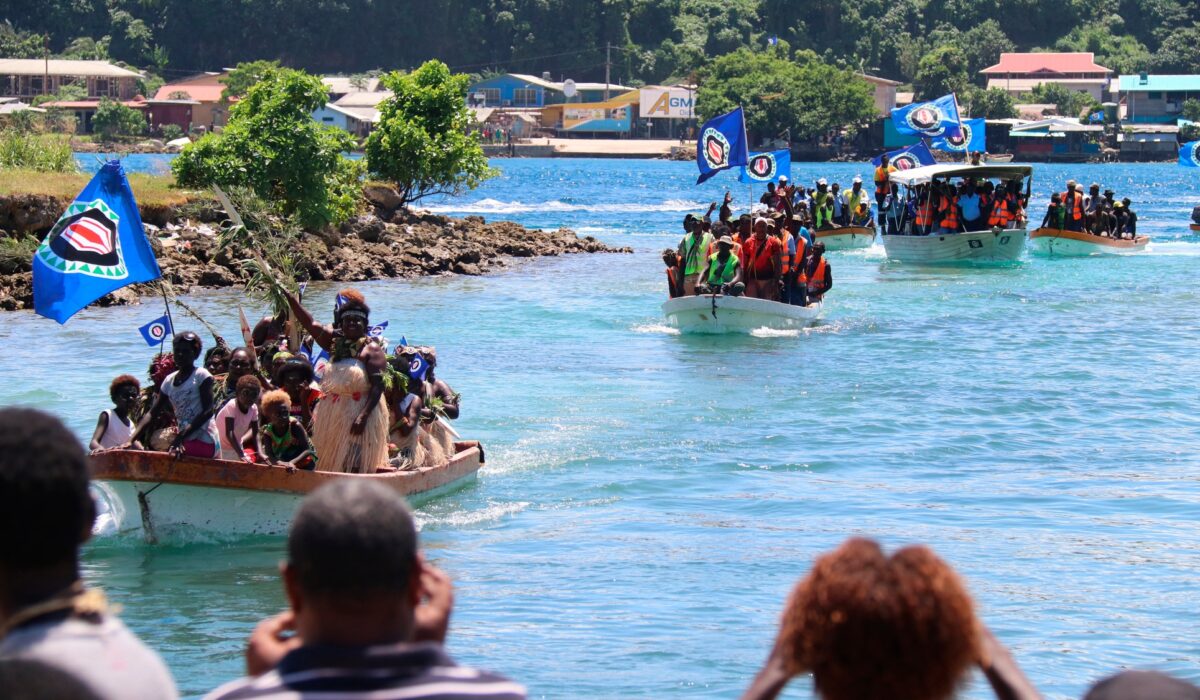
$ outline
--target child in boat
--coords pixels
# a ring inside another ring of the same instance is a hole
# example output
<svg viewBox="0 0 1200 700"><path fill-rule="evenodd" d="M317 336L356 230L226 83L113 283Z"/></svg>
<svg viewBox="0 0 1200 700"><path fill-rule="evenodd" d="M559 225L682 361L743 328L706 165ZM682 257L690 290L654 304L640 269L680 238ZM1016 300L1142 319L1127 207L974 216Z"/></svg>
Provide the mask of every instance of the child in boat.
<svg viewBox="0 0 1200 700"><path fill-rule="evenodd" d="M257 404L261 389L257 378L251 375L244 375L237 381L235 397L227 402L217 414L216 421L220 434L221 458L225 460L250 462L254 461L243 446L249 441L254 447L254 454L264 454L259 438L259 414Z"/></svg>
<svg viewBox="0 0 1200 700"><path fill-rule="evenodd" d="M140 391L140 383L135 377L126 374L116 377L110 385L110 397L115 407L101 412L89 447L93 453L120 447L129 443L134 425L131 418L131 412L138 402ZM131 442L134 449L143 449L139 443Z"/></svg>
<svg viewBox="0 0 1200 700"><path fill-rule="evenodd" d="M173 340L173 357L176 370L164 378L149 410L139 423L131 438L131 442L137 440L160 411L169 404L174 410L178 427L176 436L167 449L172 455L215 458L220 454L220 440L214 417L213 377L205 368L195 366L202 353L202 343L198 335L190 331L177 334Z"/></svg>
<svg viewBox="0 0 1200 700"><path fill-rule="evenodd" d="M287 392L280 390L272 390L262 397L262 408L263 426L261 430L261 445L265 462L272 465L281 464L289 467L310 470L315 469L316 464L307 433L298 420L291 415L291 404Z"/></svg>
<svg viewBox="0 0 1200 700"><path fill-rule="evenodd" d="M255 369L255 356L251 350L241 347L233 350L230 354L228 362L228 370L226 374L215 378L215 402L217 406L222 406L235 397L237 384L241 377L249 375L258 378ZM265 380L259 379L260 388L265 391L270 388Z"/></svg>
<svg viewBox="0 0 1200 700"><path fill-rule="evenodd" d="M291 404L291 414L300 421L306 431L311 430L313 413L321 397L320 389L313 385L314 375L313 367L305 358L297 356L285 361L274 376L274 385L288 393Z"/></svg>

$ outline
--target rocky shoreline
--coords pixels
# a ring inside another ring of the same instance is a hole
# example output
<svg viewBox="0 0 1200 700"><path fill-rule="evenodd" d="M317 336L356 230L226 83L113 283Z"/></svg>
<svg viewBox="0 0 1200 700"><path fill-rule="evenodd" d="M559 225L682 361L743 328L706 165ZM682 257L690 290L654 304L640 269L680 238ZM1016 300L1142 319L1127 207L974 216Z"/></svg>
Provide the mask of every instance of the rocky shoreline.
<svg viewBox="0 0 1200 700"><path fill-rule="evenodd" d="M479 275L505 267L517 259L580 253L632 253L629 247L612 247L564 228L553 231L531 230L512 222L488 222L476 215L461 219L400 208L397 193L385 187L369 186L364 189L364 212L334 230L304 233L296 250L298 267L308 280L346 282L452 274ZM245 251L220 247L216 236L228 218L216 203L200 201L177 208L142 208L143 222L165 277L180 294L193 288L217 288L243 285L248 277L240 262L250 255ZM43 237L71 202L48 196L12 194L0 196L0 273L0 311L33 308L31 262L13 242L27 236ZM136 303L141 296L158 292L142 284L111 293L96 303L101 306Z"/></svg>

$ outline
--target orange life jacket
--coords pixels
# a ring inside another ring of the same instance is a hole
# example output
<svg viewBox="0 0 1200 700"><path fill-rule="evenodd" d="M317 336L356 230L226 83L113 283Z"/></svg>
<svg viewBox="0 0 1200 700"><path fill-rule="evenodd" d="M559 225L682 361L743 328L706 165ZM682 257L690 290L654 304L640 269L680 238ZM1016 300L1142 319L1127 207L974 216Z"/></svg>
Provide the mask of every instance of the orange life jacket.
<svg viewBox="0 0 1200 700"><path fill-rule="evenodd" d="M677 288L676 283L676 274L677 268L669 267L665 269L668 281L669 296L673 292L678 293L682 293L682 290Z"/></svg>
<svg viewBox="0 0 1200 700"><path fill-rule="evenodd" d="M808 244L807 240L802 236L796 236L796 253L792 260L792 264L791 269L796 271L796 280L798 284L804 284L808 281L805 269L805 261Z"/></svg>
<svg viewBox="0 0 1200 700"><path fill-rule="evenodd" d="M1082 197L1077 193L1073 193L1063 192L1063 202L1066 206L1068 195L1072 196L1073 205L1068 210L1068 215L1074 220L1078 221L1083 219L1082 202Z"/></svg>
<svg viewBox="0 0 1200 700"><path fill-rule="evenodd" d="M957 201L957 196L942 197L938 212L942 214L940 224L942 227L957 231L959 225Z"/></svg>
<svg viewBox="0 0 1200 700"><path fill-rule="evenodd" d="M882 165L875 169L874 174L874 180L877 193L887 195L890 191L889 171L894 169L890 164L886 170Z"/></svg>
<svg viewBox="0 0 1200 700"><path fill-rule="evenodd" d="M1011 219L1011 213L1009 209L1009 203L1007 198L998 198L995 203L988 218L988 225L993 227L998 226L1002 228L1006 227Z"/></svg>
<svg viewBox="0 0 1200 700"><path fill-rule="evenodd" d="M823 256L818 262L813 272L806 282L810 298L814 298L819 301L822 295L817 292L824 285L827 269L827 263Z"/></svg>
<svg viewBox="0 0 1200 700"><path fill-rule="evenodd" d="M782 244L781 267L781 273L785 279L789 273L794 260L788 253L788 241L792 236L788 230L781 231L780 239Z"/></svg>
<svg viewBox="0 0 1200 700"><path fill-rule="evenodd" d="M932 203L928 198L917 205L915 220L916 225L922 227L929 226L933 218L933 208Z"/></svg>

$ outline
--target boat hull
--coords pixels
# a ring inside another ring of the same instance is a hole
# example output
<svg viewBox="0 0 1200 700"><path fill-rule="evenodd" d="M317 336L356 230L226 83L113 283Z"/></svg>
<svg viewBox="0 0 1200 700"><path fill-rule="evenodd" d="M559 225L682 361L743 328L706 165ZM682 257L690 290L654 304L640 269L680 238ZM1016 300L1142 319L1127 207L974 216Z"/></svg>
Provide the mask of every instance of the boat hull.
<svg viewBox="0 0 1200 700"><path fill-rule="evenodd" d="M1000 231L982 231L951 234L933 234L925 236L887 235L882 236L888 259L899 262L924 264L987 263L1013 262L1019 259L1025 246L1027 233L1025 229L1008 229Z"/></svg>
<svg viewBox="0 0 1200 700"><path fill-rule="evenodd" d="M1192 223L1193 224L1189 224L1189 227L1190 231L1195 232L1200 232L1200 224Z"/></svg>
<svg viewBox="0 0 1200 700"><path fill-rule="evenodd" d="M1082 257L1096 255L1116 255L1140 252L1145 249L1149 241L1148 236L1140 236L1131 240L1113 239L1079 232L1047 228L1039 228L1030 233L1031 246L1036 253L1054 257Z"/></svg>
<svg viewBox="0 0 1200 700"><path fill-rule="evenodd" d="M735 297L719 295L701 295L671 299L664 303L662 308L669 324L685 333L711 334L746 333L765 328L775 330L796 330L812 325L820 316L822 305L818 303L803 307L747 297Z"/></svg>
<svg viewBox="0 0 1200 700"><path fill-rule="evenodd" d="M363 479L382 484L405 496L413 506L471 481L483 465L483 451L477 442L456 443L456 454L447 464L415 470L364 475L302 470L288 471L285 467L258 465L232 461L189 458L172 459L167 453L122 450L99 453L90 457L92 476L103 492L115 498L108 503L103 534L140 534L150 541L179 534L222 537L285 534L295 511L306 494L325 484L345 479Z"/></svg>
<svg viewBox="0 0 1200 700"><path fill-rule="evenodd" d="M824 243L827 251L868 248L873 244L875 237L875 230L870 227L844 227L813 231L814 240Z"/></svg>

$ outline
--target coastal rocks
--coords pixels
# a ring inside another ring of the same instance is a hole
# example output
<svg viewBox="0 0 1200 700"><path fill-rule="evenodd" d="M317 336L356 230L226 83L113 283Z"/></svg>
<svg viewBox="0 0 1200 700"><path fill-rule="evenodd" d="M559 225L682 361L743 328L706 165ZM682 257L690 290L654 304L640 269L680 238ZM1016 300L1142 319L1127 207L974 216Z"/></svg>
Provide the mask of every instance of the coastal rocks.
<svg viewBox="0 0 1200 700"><path fill-rule="evenodd" d="M630 247L612 248L590 236L581 238L567 228L554 231L531 230L512 222L489 222L478 216L457 219L428 212L390 208L400 197L388 188L371 186L371 195L364 194L368 213L353 218L339 228L302 234L293 251L299 275L308 280L359 282L373 279L435 275L481 275L509 264L513 259L583 253L630 253ZM193 203L176 210L143 214L146 232L165 278L179 291L203 287L214 288L244 285L249 276L242 263L251 256L249 251L219 246L217 235L225 212ZM40 238L50 229L68 203L33 195L0 195L0 237L17 237L24 230ZM32 308L32 282L28 264L21 264L8 274L0 274L0 310ZM98 306L135 303L141 294L158 293L154 287L139 285L103 297Z"/></svg>

